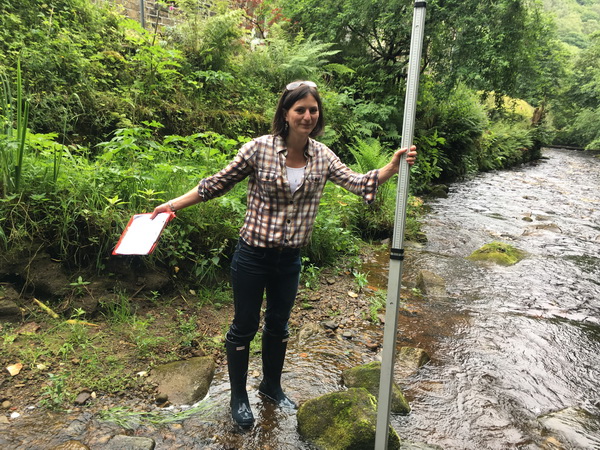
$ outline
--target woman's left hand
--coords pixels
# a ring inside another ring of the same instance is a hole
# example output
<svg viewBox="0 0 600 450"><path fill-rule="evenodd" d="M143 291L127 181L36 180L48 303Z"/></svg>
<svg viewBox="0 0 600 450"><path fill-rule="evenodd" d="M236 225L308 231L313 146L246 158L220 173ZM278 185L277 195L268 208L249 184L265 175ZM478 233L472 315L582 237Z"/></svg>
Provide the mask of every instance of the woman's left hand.
<svg viewBox="0 0 600 450"><path fill-rule="evenodd" d="M414 144L409 150L405 148L396 151L392 158L391 163L399 167L400 160L403 154L406 154L406 162L411 166L415 163L417 154L416 147Z"/></svg>
<svg viewBox="0 0 600 450"><path fill-rule="evenodd" d="M412 166L415 162L417 154L416 150L416 146L412 145L409 149L403 148L395 152L390 161L386 166L382 167L379 171L379 182L384 183L394 175L398 173L402 156L406 153L406 162Z"/></svg>

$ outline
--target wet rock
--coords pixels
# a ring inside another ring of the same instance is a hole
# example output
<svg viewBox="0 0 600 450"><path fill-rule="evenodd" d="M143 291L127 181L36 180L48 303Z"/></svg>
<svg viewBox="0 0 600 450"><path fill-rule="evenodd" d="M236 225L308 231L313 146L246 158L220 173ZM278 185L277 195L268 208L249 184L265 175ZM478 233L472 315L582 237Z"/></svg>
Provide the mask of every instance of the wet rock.
<svg viewBox="0 0 600 450"><path fill-rule="evenodd" d="M423 349L411 347L402 347L398 353L397 358L398 363L406 366L413 367L416 369L421 367L430 361L430 357Z"/></svg>
<svg viewBox="0 0 600 450"><path fill-rule="evenodd" d="M342 377L344 385L350 388L364 388L372 395L376 397L379 395L379 390L381 371L381 362L374 361L366 364L348 369L342 372ZM392 384L392 392L391 411L395 414L408 414L410 411L410 407L402 392L394 381Z"/></svg>
<svg viewBox="0 0 600 450"><path fill-rule="evenodd" d="M353 333L350 331L345 331L342 333L342 337L349 340L353 338Z"/></svg>
<svg viewBox="0 0 600 450"><path fill-rule="evenodd" d="M496 241L485 245L471 254L468 258L475 261L491 262L496 264L508 266L513 265L522 260L525 256L524 252L506 243Z"/></svg>
<svg viewBox="0 0 600 450"><path fill-rule="evenodd" d="M438 185L434 185L430 187L430 189L428 193L428 196L436 198L448 198L449 188L447 185L439 184Z"/></svg>
<svg viewBox="0 0 600 450"><path fill-rule="evenodd" d="M365 344L368 349L372 351L377 351L379 348L379 343L375 342L370 342L370 341Z"/></svg>
<svg viewBox="0 0 600 450"><path fill-rule="evenodd" d="M569 407L564 409L540 416L538 420L547 430L563 439L567 440L574 448L600 448L600 439L594 431L600 429L600 417L591 413L580 407Z"/></svg>
<svg viewBox="0 0 600 450"><path fill-rule="evenodd" d="M445 281L442 277L430 271L426 270L421 270L417 277L416 287L425 295L431 297L443 297L447 296Z"/></svg>
<svg viewBox="0 0 600 450"><path fill-rule="evenodd" d="M376 406L376 398L363 388L351 388L346 391L332 393L304 402L297 412L298 430L301 436L315 444L320 448L341 450L350 449L363 449L374 448L377 417ZM390 425L388 439L388 449L400 449L400 439L395 430Z"/></svg>
<svg viewBox="0 0 600 450"><path fill-rule="evenodd" d="M210 357L196 357L183 361L177 361L154 368L150 377L150 382L158 383L158 393L167 395L169 400L173 404L180 405L185 404L190 405L200 400L205 397L214 376L215 368L214 360Z"/></svg>
<svg viewBox="0 0 600 450"><path fill-rule="evenodd" d="M51 448L53 449L50 450L89 450L89 447L79 441L74 440L70 440Z"/></svg>
<svg viewBox="0 0 600 450"><path fill-rule="evenodd" d="M323 326L327 329L331 330L335 330L338 328L338 324L335 321L331 320L323 323Z"/></svg>
<svg viewBox="0 0 600 450"><path fill-rule="evenodd" d="M430 357L423 349L410 347L403 347L398 351L394 371L395 376L400 378L405 379L414 374L418 371L418 369L430 361Z"/></svg>
<svg viewBox="0 0 600 450"><path fill-rule="evenodd" d="M66 437L73 438L81 436L85 431L89 425L94 416L91 412L87 412L80 415L76 418L63 430L61 435L63 435Z"/></svg>
<svg viewBox="0 0 600 450"><path fill-rule="evenodd" d="M108 450L153 450L155 447L155 441L152 439L144 437L136 437L121 435L117 435L112 438L107 444L105 448Z"/></svg>

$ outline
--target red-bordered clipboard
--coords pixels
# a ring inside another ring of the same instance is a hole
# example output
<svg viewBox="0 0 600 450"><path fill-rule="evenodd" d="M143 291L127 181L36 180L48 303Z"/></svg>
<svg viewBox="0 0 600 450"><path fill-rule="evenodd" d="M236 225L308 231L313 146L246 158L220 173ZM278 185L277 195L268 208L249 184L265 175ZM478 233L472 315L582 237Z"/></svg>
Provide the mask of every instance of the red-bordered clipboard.
<svg viewBox="0 0 600 450"><path fill-rule="evenodd" d="M151 213L136 214L131 217L117 244L111 253L114 255L147 255L153 252L164 229L169 221L176 217L172 211L168 213L159 213L154 219L150 219Z"/></svg>

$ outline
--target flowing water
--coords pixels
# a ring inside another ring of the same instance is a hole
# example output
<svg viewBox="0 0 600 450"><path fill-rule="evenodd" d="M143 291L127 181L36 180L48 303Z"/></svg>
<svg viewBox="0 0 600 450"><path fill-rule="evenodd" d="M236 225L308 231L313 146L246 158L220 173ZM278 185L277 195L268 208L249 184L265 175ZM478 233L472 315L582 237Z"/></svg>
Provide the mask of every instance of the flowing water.
<svg viewBox="0 0 600 450"><path fill-rule="evenodd" d="M397 370L396 379L412 405L410 415L393 417L391 423L403 439L445 449L600 449L600 160L589 153L546 149L542 161L515 170L484 174L452 186L448 198L430 201L424 227L429 240L425 245L409 249L404 271L429 270L445 279L447 295L432 297L409 296L399 317L398 345L424 348L432 361L409 375ZM167 426L140 424L127 434L154 438L158 449L312 449L298 436L296 416L263 403L254 393L259 382L259 360L252 358L250 372L251 401L258 423L250 432L238 433L229 421L227 377L219 370L205 402L208 410ZM355 340L336 339L317 332L304 334L291 345L283 379L291 396L300 403L316 396L342 389L340 374L343 369L372 360L374 356ZM73 438L95 449L108 448L109 437L124 432L122 428L99 421L97 415L81 413L73 416L57 415L23 417L0 431L8 433L1 440L11 448L44 449ZM506 267L472 262L465 257L490 241L504 241L528 253L526 258L514 266ZM378 259L366 265L372 282L386 287L388 254L382 253ZM355 333L364 341L381 339L381 328L366 325Z"/></svg>

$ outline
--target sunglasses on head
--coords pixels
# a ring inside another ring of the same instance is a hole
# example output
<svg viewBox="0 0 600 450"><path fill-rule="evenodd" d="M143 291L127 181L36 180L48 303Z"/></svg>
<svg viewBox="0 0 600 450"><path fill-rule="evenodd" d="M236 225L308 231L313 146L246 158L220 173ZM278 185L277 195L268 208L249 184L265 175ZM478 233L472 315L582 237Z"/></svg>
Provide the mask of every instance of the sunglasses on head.
<svg viewBox="0 0 600 450"><path fill-rule="evenodd" d="M303 85L313 88L317 88L317 84L311 81L295 81L297 82L288 83L290 84L286 85L286 90L290 91L294 90Z"/></svg>

